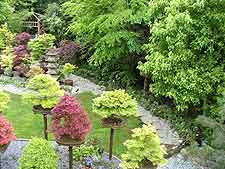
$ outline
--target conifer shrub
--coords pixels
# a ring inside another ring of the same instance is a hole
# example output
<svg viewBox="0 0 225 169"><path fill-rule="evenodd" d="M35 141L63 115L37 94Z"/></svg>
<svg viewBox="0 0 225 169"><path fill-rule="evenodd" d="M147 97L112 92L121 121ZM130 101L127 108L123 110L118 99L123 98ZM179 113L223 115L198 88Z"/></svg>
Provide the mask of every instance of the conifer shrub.
<svg viewBox="0 0 225 169"><path fill-rule="evenodd" d="M28 89L32 90L32 92L30 92L25 95L24 94L24 98L30 102L35 106L40 106L44 108L51 108L55 106L59 100L62 95L63 97L64 91L60 89L60 86L58 82L50 75L45 74L41 74L35 76L28 81L27 86Z"/></svg>
<svg viewBox="0 0 225 169"><path fill-rule="evenodd" d="M127 150L125 154L122 155L122 162L120 166L124 169L137 169L141 168L142 163L150 162L148 163L151 165L156 166L167 163L166 162L165 158L164 160L164 154L165 156L166 152L162 146L160 146L160 139L156 132L152 127L152 126L143 125L143 127L141 128L137 128L132 130L133 134L131 139L126 141L124 144Z"/></svg>
<svg viewBox="0 0 225 169"><path fill-rule="evenodd" d="M85 137L91 129L91 123L89 119L87 114L81 106L79 102L71 96L67 95L64 95L59 102L52 110L52 122L51 126L54 136L58 139L62 138L64 136L69 136L73 139L77 140L81 140L85 138Z"/></svg>
<svg viewBox="0 0 225 169"><path fill-rule="evenodd" d="M15 140L15 137L13 129L11 125L4 117L0 115L0 149L2 145L3 146L9 143L14 140Z"/></svg>
<svg viewBox="0 0 225 169"><path fill-rule="evenodd" d="M135 99L133 99L130 95L125 92L125 90L116 90L114 91L107 91L103 93L100 97L94 99L93 107L93 111L104 118L112 117L113 116L123 117L136 116L137 110L137 103Z"/></svg>
<svg viewBox="0 0 225 169"><path fill-rule="evenodd" d="M19 169L55 169L59 168L57 166L58 159L57 155L52 146L49 142L43 139L37 138L33 138L33 139L29 141L28 145L24 148L23 153L20 159L19 160Z"/></svg>

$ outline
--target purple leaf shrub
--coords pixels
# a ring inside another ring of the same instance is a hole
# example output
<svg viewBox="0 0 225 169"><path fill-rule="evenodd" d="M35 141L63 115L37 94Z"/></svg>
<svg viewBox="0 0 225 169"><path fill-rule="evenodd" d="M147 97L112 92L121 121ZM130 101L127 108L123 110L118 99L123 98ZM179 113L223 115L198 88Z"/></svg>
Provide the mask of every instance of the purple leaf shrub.
<svg viewBox="0 0 225 169"><path fill-rule="evenodd" d="M67 95L64 95L56 106L53 108L52 113L52 121L51 128L55 137L59 139L63 136L67 135L76 140L80 140L84 139L86 135L90 132L91 128L91 123L89 119L87 114L81 106L78 101L71 96Z"/></svg>
<svg viewBox="0 0 225 169"><path fill-rule="evenodd" d="M69 41L61 41L59 45L59 52L61 57L61 61L62 59L64 63L68 62L72 62L70 61L74 59L75 60L76 60L80 53L80 45L77 44L73 42Z"/></svg>
<svg viewBox="0 0 225 169"><path fill-rule="evenodd" d="M27 57L29 57L29 53L26 45L20 45L18 46L13 49L15 57L14 57L13 61L13 65L14 67L20 64L21 64L21 63L23 60L24 59Z"/></svg>
<svg viewBox="0 0 225 169"><path fill-rule="evenodd" d="M32 37L29 33L23 32L21 33L19 33L16 37L16 44L19 45L27 45L27 44L32 38Z"/></svg>

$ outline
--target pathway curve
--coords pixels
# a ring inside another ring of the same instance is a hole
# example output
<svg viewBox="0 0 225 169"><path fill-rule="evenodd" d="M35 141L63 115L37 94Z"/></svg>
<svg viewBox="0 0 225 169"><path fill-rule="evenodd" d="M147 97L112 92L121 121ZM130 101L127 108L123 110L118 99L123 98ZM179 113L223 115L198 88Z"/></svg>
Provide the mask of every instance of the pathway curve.
<svg viewBox="0 0 225 169"><path fill-rule="evenodd" d="M161 140L161 144L178 145L179 145L181 141L178 134L171 126L169 122L156 116L152 115L152 113L141 106L139 106L138 111L139 115L141 119L144 123L153 125L156 129L158 134L159 135ZM105 89L105 87L97 85L89 80L81 77L79 76L73 75L70 77L74 80L75 84L74 88L79 89L78 93L87 92L92 92L97 95L101 94ZM169 159L167 164L164 166L158 168L160 169L202 169L202 168L195 165L191 162L186 159L184 159L182 155L178 153L178 155L173 157ZM0 84L0 89L16 94L23 94L27 92L27 89L21 88L19 88L14 85L10 84L4 85Z"/></svg>

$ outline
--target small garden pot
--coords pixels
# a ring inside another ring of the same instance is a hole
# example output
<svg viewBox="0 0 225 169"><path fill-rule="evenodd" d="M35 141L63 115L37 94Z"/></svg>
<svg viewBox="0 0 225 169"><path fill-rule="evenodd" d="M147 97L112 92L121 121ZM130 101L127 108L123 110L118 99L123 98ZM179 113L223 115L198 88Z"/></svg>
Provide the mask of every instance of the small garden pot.
<svg viewBox="0 0 225 169"><path fill-rule="evenodd" d="M36 114L41 113L39 114L47 115L51 114L51 107L50 109L48 108L46 109L39 105L37 106L33 106L33 112Z"/></svg>
<svg viewBox="0 0 225 169"><path fill-rule="evenodd" d="M4 153L7 149L10 143L9 141L9 143L4 145L0 145L0 153Z"/></svg>
<svg viewBox="0 0 225 169"><path fill-rule="evenodd" d="M111 117L101 119L102 126L106 128L110 128L114 129L121 128L125 126L126 126L127 121L124 119L120 117L113 116Z"/></svg>
<svg viewBox="0 0 225 169"><path fill-rule="evenodd" d="M56 141L59 145L70 146L78 146L82 145L85 141L85 138L80 140L78 140L74 139L67 135L62 136L60 139L56 139Z"/></svg>
<svg viewBox="0 0 225 169"><path fill-rule="evenodd" d="M73 80L69 79L67 79L64 81L64 85L66 85L73 86L74 84Z"/></svg>

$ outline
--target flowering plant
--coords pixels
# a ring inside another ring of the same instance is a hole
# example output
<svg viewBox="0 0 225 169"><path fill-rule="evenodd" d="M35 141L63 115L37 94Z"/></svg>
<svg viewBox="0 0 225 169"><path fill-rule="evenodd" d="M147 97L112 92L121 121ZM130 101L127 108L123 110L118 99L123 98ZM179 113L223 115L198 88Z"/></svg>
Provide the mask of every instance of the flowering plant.
<svg viewBox="0 0 225 169"><path fill-rule="evenodd" d="M5 145L7 144L11 141L15 140L15 135L13 133L13 129L10 123L2 116L0 116L0 147L1 145Z"/></svg>
<svg viewBox="0 0 225 169"><path fill-rule="evenodd" d="M9 103L10 99L9 95L6 93L0 90L0 113L5 109L7 108L7 104Z"/></svg>
<svg viewBox="0 0 225 169"><path fill-rule="evenodd" d="M50 75L45 74L41 74L35 76L28 81L27 88L33 91L24 95L24 98L31 102L34 106L41 106L44 108L50 108L54 107L59 100L62 95L63 97L64 91L60 89L60 86L58 82Z"/></svg>
<svg viewBox="0 0 225 169"><path fill-rule="evenodd" d="M63 136L67 135L76 140L82 140L91 129L91 124L87 114L80 105L78 101L73 98L72 96L66 95L61 98L61 99L59 103L52 109L52 125L51 125L54 136L58 139L59 139Z"/></svg>
<svg viewBox="0 0 225 169"><path fill-rule="evenodd" d="M27 44L32 38L32 37L29 33L23 32L21 33L19 33L16 37L16 44L19 45L27 45Z"/></svg>
<svg viewBox="0 0 225 169"><path fill-rule="evenodd" d="M124 90L116 90L114 91L107 91L103 93L100 97L94 99L93 110L96 113L105 118L107 118L113 116L123 117L125 116L129 117L130 116L135 116L137 111L137 103L135 99L132 99L132 97L126 93L125 92Z"/></svg>

